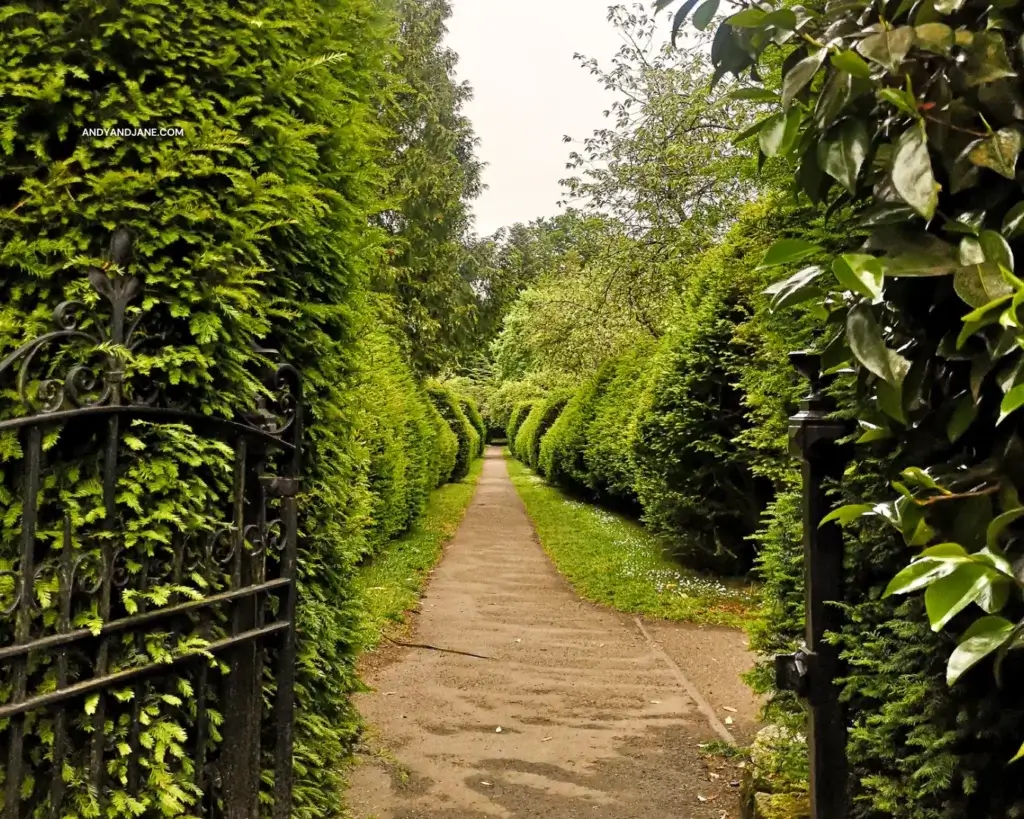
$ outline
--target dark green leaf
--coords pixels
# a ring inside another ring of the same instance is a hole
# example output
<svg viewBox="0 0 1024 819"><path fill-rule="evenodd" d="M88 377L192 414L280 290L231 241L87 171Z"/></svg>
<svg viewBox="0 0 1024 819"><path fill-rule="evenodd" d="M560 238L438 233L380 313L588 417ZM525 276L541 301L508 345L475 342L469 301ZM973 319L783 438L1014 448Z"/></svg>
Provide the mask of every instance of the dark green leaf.
<svg viewBox="0 0 1024 819"><path fill-rule="evenodd" d="M862 120L852 118L846 120L839 125L832 136L820 143L818 150L819 164L823 170L847 189L851 193L855 192L857 179L866 157L870 142L870 137Z"/></svg>
<svg viewBox="0 0 1024 819"><path fill-rule="evenodd" d="M824 273L823 267L811 266L801 270L786 279L771 286L764 292L772 297L770 307L773 312L820 295L820 290L814 286L815 281Z"/></svg>
<svg viewBox="0 0 1024 819"><path fill-rule="evenodd" d="M991 568L975 563L965 563L958 566L955 571L929 585L925 595L926 610L933 631L940 631L957 614L984 595L996 578Z"/></svg>
<svg viewBox="0 0 1024 819"><path fill-rule="evenodd" d="M898 73L902 63L914 42L914 32L913 28L905 26L872 34L860 41L857 48L861 55L868 59L881 65L893 73Z"/></svg>
<svg viewBox="0 0 1024 819"><path fill-rule="evenodd" d="M967 58L965 73L968 79L968 85L975 86L993 82L1003 78L1016 76L1009 59L1003 34L997 31L976 32L966 50Z"/></svg>
<svg viewBox="0 0 1024 819"><path fill-rule="evenodd" d="M888 585L884 592L883 598L896 594L906 594L920 589L956 571L959 566L967 564L970 560L966 551L956 543L943 543L925 550L912 563L897 574Z"/></svg>
<svg viewBox="0 0 1024 819"><path fill-rule="evenodd" d="M968 392L960 396L955 402L953 413L946 427L946 435L950 443L954 443L966 432L977 416L977 405L972 395Z"/></svg>
<svg viewBox="0 0 1024 819"><path fill-rule="evenodd" d="M971 147L968 153L969 161L977 166L990 169L1009 179L1015 178L1017 160L1021 150L1022 144L1021 132L1017 128L1009 127L1000 129L987 138L980 140Z"/></svg>
<svg viewBox="0 0 1024 819"><path fill-rule="evenodd" d="M936 236L918 231L907 231L887 227L883 227L873 232L865 246L866 250L884 251L887 255L881 259L886 276L898 277L903 276L937 276L951 274L960 268L956 247Z"/></svg>
<svg viewBox="0 0 1024 819"><path fill-rule="evenodd" d="M918 124L913 124L897 141L893 158L892 181L899 195L922 216L930 220L934 215L938 202L938 186L935 180L927 145L925 130Z"/></svg>
<svg viewBox="0 0 1024 819"><path fill-rule="evenodd" d="M735 28L760 27L765 21L767 16L766 12L760 9L751 7L742 10L726 18L725 22Z"/></svg>
<svg viewBox="0 0 1024 819"><path fill-rule="evenodd" d="M674 47L677 41L678 33L684 23L687 16L699 0L685 0L675 14L672 25L672 43Z"/></svg>
<svg viewBox="0 0 1024 819"><path fill-rule="evenodd" d="M799 62L784 75L782 86L782 108L788 108L794 99L810 82L821 66L827 53L827 49L819 49L816 53L809 56Z"/></svg>
<svg viewBox="0 0 1024 819"><path fill-rule="evenodd" d="M957 293L964 302L973 308L982 308L994 301L1012 293L1012 288L1003 277L996 265L985 263L962 266L957 269L954 278L954 286ZM962 332L961 337L965 337Z"/></svg>
<svg viewBox="0 0 1024 819"><path fill-rule="evenodd" d="M852 76L843 70L832 73L818 97L815 108L815 119L821 129L827 129L838 117L852 97Z"/></svg>
<svg viewBox="0 0 1024 819"><path fill-rule="evenodd" d="M1000 616L990 615L981 618L973 623L963 635L958 646L951 655L947 667L947 684L952 685L968 670L993 652L997 650L1007 641L1014 629L1014 624Z"/></svg>
<svg viewBox="0 0 1024 819"><path fill-rule="evenodd" d="M1000 407L1000 416L997 423L1001 423L1004 419L1024 405L1024 383L1010 389L1003 397Z"/></svg>
<svg viewBox="0 0 1024 819"><path fill-rule="evenodd" d="M979 242L984 254L985 261L991 264L1001 266L1009 270L1014 270L1014 259L1012 251L1006 239L998 232L991 230L982 230L979 235Z"/></svg>
<svg viewBox="0 0 1024 819"><path fill-rule="evenodd" d="M868 513L872 512L874 508L874 504L849 504L835 509L821 520L819 527L831 522L835 522L844 527Z"/></svg>
<svg viewBox="0 0 1024 819"><path fill-rule="evenodd" d="M897 353L887 348L882 337L881 330L869 305L862 302L851 309L847 318L847 341L856 359L871 372L892 386L899 387L909 368L909 363Z"/></svg>
<svg viewBox="0 0 1024 819"><path fill-rule="evenodd" d="M705 30L711 22L718 10L720 4L720 0L706 0L694 13L692 22L695 27L700 30Z"/></svg>
<svg viewBox="0 0 1024 819"><path fill-rule="evenodd" d="M835 54L830 58L833 66L855 77L866 80L871 78L871 68L857 53L851 50L846 50Z"/></svg>
<svg viewBox="0 0 1024 819"><path fill-rule="evenodd" d="M1012 240L1024 235L1024 201L1021 201L1012 207L1007 213L1002 222L1001 232L1006 239Z"/></svg>
<svg viewBox="0 0 1024 819"><path fill-rule="evenodd" d="M948 25L938 22L930 22L915 26L916 44L923 49L940 54L947 54L955 46L955 38L953 30Z"/></svg>
<svg viewBox="0 0 1024 819"><path fill-rule="evenodd" d="M989 523L986 533L986 544L989 549L994 550L999 549L999 540L1002 534L1009 525L1024 516L1024 507L1019 507L1005 512L997 516Z"/></svg>

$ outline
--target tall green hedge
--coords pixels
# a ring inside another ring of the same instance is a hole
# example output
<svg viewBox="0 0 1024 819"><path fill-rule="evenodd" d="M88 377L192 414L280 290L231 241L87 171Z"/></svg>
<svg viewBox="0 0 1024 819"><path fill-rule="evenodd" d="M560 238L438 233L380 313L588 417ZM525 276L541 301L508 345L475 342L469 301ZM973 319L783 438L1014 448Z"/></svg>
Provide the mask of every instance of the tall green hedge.
<svg viewBox="0 0 1024 819"><path fill-rule="evenodd" d="M453 470L458 441L448 424L440 417L425 391L416 381L395 340L382 330L371 312L366 332L360 334L359 357L361 378L358 387L359 405L362 410L359 427L365 439L369 458L367 482L370 498L366 550L372 553L406 530L422 511L430 491L446 480Z"/></svg>
<svg viewBox="0 0 1024 819"><path fill-rule="evenodd" d="M467 476L472 462L478 457L481 450L480 435L469 420L462 408L460 397L442 383L433 380L426 383L426 391L440 414L450 426L458 440L458 449L454 467L449 477L450 481L459 481Z"/></svg>
<svg viewBox="0 0 1024 819"><path fill-rule="evenodd" d="M506 434L509 447L513 449L515 439L522 424L534 407L542 399L532 399L516 403L513 407L506 425Z"/></svg>
<svg viewBox="0 0 1024 819"><path fill-rule="evenodd" d="M170 398L193 410L223 415L251 405L257 387L255 346L276 348L303 373L308 419L301 517L298 701L295 754L295 818L335 816L341 808L342 772L359 724L348 697L355 688L349 577L365 549L406 525L424 496L423 454L433 448L417 390L397 362L371 388L389 409L377 422L365 401L356 330L369 307L360 300L371 270L382 264L380 235L367 227L381 199L379 116L393 63L387 20L374 0L246 0L149 4L43 0L0 7L0 356L45 328L54 305L69 296L91 299L81 279L87 263L99 264L113 227L125 225L136 235L136 272L146 280L145 306L167 329L168 350L128 368L146 367ZM173 732L190 726L179 710L163 706L157 726L170 732L170 754L161 742L140 751L150 772L136 810L161 816L188 815L193 797L185 786L188 753ZM185 479L197 449L161 442L155 436L134 462L181 470L182 480L167 489L151 479L128 483L134 495L121 510L127 521L146 509L188 511L204 490ZM115 792L102 813L78 777L68 781L77 816L126 816L124 792ZM82 128L181 127L184 137L84 136ZM0 520L7 518L18 456L3 442ZM66 485L67 507L89 512L84 471L82 486ZM16 545L16 525L0 524L0 552L5 559ZM384 439L401 433L418 443L396 448ZM11 394L0 395L0 413L12 413Z"/></svg>
<svg viewBox="0 0 1024 819"><path fill-rule="evenodd" d="M536 402L520 426L514 442L513 451L516 457L536 469L539 463L540 442L571 397L572 393L568 391L556 391L542 401Z"/></svg>
<svg viewBox="0 0 1024 819"><path fill-rule="evenodd" d="M460 398L460 405L464 413L479 436L479 454L482 455L487 442L488 432L486 424L474 399L470 396L462 395Z"/></svg>
<svg viewBox="0 0 1024 819"><path fill-rule="evenodd" d="M588 473L584 459L587 429L594 416L598 400L614 375L614 361L608 361L575 392L541 442L539 458L539 470L552 482L579 491L585 491L589 488Z"/></svg>
<svg viewBox="0 0 1024 819"><path fill-rule="evenodd" d="M637 479L633 448L637 424L641 416L645 396L662 365L664 344L652 339L625 350L610 365L612 373L606 389L597 398L593 417L587 427L582 459L587 473L587 485L597 498L611 504L632 507L637 506L636 485Z"/></svg>

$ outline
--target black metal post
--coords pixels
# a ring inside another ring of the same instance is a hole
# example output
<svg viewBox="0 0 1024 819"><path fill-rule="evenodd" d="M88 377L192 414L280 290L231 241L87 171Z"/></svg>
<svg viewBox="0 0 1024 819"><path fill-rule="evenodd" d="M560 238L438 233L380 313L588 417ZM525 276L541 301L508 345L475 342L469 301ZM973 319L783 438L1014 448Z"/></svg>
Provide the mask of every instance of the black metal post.
<svg viewBox="0 0 1024 819"><path fill-rule="evenodd" d="M825 380L820 371L820 356L809 351L790 354L791 363L810 381L811 391L801 402L799 412L789 419L790 452L803 458L803 532L806 612L806 644L797 654L776 656L777 683L780 688L793 691L808 699L810 706L808 745L810 760L811 819L846 819L848 812L846 740L847 736L846 718L834 682L839 670L838 650L823 640L826 632L835 632L842 624L841 612L833 603L843 598L843 543L841 528L833 522L821 526L821 521L832 509L823 484L828 480L840 478L848 460L848 450L837 442L851 431L849 424L828 417L835 411L835 404L824 392Z"/></svg>

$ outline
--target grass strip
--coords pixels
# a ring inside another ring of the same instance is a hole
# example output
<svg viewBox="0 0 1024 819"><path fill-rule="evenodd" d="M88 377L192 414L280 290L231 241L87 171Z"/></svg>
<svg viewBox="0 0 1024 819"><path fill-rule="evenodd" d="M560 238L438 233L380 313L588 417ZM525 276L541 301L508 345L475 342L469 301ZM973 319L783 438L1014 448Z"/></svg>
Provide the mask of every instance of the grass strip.
<svg viewBox="0 0 1024 819"><path fill-rule="evenodd" d="M356 647L361 652L377 648L385 635L392 636L407 622L407 616L419 598L430 572L440 560L444 546L455 533L473 496L485 461L481 458L474 462L467 477L461 481L445 485L432 492L423 515L409 532L390 543L357 571L354 583L355 596L361 611L356 633Z"/></svg>
<svg viewBox="0 0 1024 819"><path fill-rule="evenodd" d="M506 454L506 462L514 485L533 521L542 546L560 572L583 598L626 612L670 620L741 628L756 611L756 589L751 583L722 579L686 569L668 555L661 541L637 522L599 507L573 499Z"/></svg>

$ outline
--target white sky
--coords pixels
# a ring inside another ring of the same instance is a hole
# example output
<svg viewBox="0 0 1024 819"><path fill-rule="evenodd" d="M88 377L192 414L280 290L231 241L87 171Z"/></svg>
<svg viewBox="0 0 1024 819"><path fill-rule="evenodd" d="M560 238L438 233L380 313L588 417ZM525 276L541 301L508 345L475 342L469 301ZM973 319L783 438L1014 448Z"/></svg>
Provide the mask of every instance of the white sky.
<svg viewBox="0 0 1024 819"><path fill-rule="evenodd" d="M449 22L448 45L459 54L458 77L471 83L475 96L466 111L480 140L478 154L487 165L482 176L487 188L475 204L477 234L489 235L500 227L556 214L561 191L558 180L568 175L565 165L572 146L562 143L563 134L580 140L607 123L602 113L614 98L573 56L576 51L607 64L623 42L606 16L610 0L453 0L453 14Z"/></svg>

